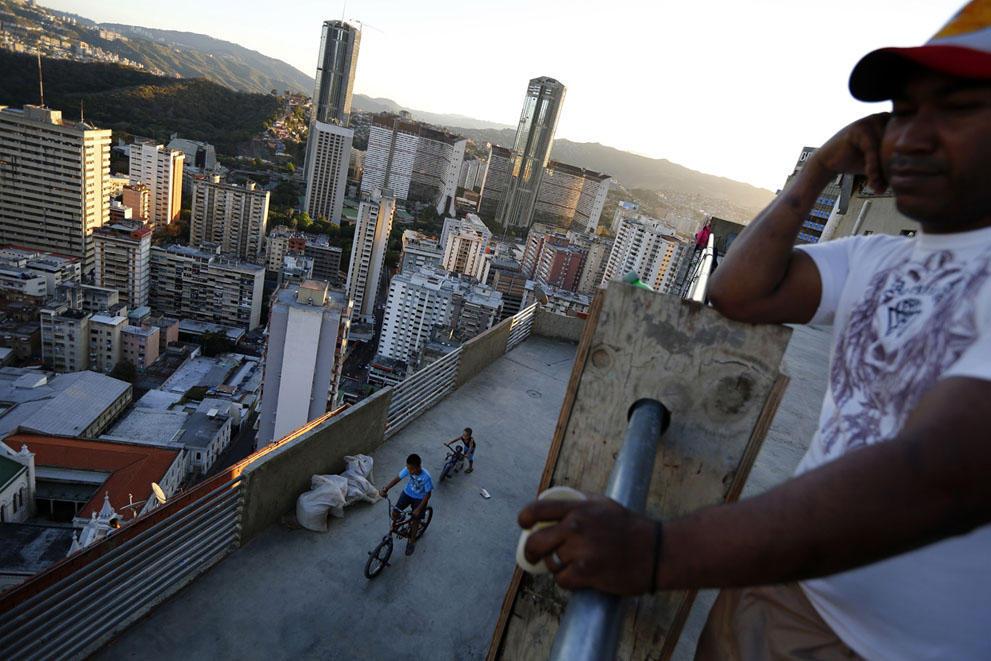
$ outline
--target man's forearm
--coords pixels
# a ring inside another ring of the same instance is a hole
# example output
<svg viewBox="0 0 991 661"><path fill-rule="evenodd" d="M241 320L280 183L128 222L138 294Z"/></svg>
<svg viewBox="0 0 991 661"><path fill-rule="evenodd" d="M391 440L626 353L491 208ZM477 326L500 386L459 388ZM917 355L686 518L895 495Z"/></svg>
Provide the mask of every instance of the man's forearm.
<svg viewBox="0 0 991 661"><path fill-rule="evenodd" d="M964 533L989 520L988 506L980 503L982 496L944 479L957 461L968 459L914 440L894 440L857 451L786 483L762 495L735 504L711 507L667 524L656 579L658 588L723 587L777 583L828 575L883 559L954 534Z"/></svg>
<svg viewBox="0 0 991 661"><path fill-rule="evenodd" d="M787 273L792 257L795 240L803 222L826 184L836 175L820 166L813 156L786 189L760 213L734 241L732 247L712 276L709 287L709 294L717 308L723 305L730 307L767 297L777 289Z"/></svg>

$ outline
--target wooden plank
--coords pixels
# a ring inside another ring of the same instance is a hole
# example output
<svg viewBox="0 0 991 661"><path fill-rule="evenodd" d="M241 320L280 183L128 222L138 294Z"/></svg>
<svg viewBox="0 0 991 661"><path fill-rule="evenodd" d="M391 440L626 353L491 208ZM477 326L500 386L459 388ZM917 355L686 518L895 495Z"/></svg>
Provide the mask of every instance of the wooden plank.
<svg viewBox="0 0 991 661"><path fill-rule="evenodd" d="M728 321L708 307L612 282L606 291L598 293L584 332L540 487L564 485L595 493L604 491L624 435L628 405L643 396L661 400L672 412L672 424L658 453L647 508L649 515L666 520L739 496L788 381L778 371L791 331L783 326L755 326ZM522 574L513 578L490 650L490 659L543 659L548 656L567 595L547 576L538 577ZM656 659L671 654L695 595L693 591L663 593L629 601L618 657L626 659Z"/></svg>
<svg viewBox="0 0 991 661"><path fill-rule="evenodd" d="M574 364L549 450L548 456L536 495L548 487L559 453L575 397L594 334L594 330L601 311L605 292L598 290L590 307L576 353ZM498 657L504 632L515 605L516 599L524 573L517 565L506 593L487 656L487 661L493 661Z"/></svg>

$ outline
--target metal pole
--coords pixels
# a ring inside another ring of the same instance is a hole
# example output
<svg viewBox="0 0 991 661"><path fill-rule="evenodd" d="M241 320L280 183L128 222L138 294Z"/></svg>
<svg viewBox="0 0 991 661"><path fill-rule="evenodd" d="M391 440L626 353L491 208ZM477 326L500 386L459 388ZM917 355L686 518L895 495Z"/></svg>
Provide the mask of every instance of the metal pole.
<svg viewBox="0 0 991 661"><path fill-rule="evenodd" d="M636 513L642 513L645 508L657 449L661 436L670 423L670 413L659 401L652 399L639 399L631 407L628 414L629 423L622 447L613 470L605 495ZM587 589L575 591L566 608L550 657L553 661L576 661L613 660L618 646L623 615L623 598Z"/></svg>

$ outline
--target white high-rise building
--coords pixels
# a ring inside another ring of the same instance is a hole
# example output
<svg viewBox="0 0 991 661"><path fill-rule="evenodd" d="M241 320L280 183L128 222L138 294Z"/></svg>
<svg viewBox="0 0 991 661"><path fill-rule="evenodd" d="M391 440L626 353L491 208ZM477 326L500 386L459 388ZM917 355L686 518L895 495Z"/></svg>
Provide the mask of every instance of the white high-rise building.
<svg viewBox="0 0 991 661"><path fill-rule="evenodd" d="M313 220L323 217L335 224L340 224L347 183L347 176L354 134L352 129L333 124L316 121L311 125L308 139L306 173L306 194L304 208Z"/></svg>
<svg viewBox="0 0 991 661"><path fill-rule="evenodd" d="M149 294L152 230L140 220L121 220L110 223L93 233L94 251L94 285L104 287L118 290L121 299L131 310L148 304Z"/></svg>
<svg viewBox="0 0 991 661"><path fill-rule="evenodd" d="M129 146L129 176L132 184L143 184L148 188L150 196L148 220L151 226L166 225L179 218L181 210L182 179L185 155L182 151L170 149L153 141L139 140Z"/></svg>
<svg viewBox="0 0 991 661"><path fill-rule="evenodd" d="M622 218L619 224L619 231L614 241L604 273L602 282L620 279L631 270L639 275L640 280L662 293L671 293L682 260L690 256L692 245L688 242L678 238L674 230L653 219L643 216L638 219Z"/></svg>
<svg viewBox="0 0 991 661"><path fill-rule="evenodd" d="M409 367L417 365L425 345L436 327L464 330L466 340L485 330L498 321L502 308L502 294L489 287L475 283L471 280L435 267L423 267L396 275L391 279L377 355L406 363Z"/></svg>
<svg viewBox="0 0 991 661"><path fill-rule="evenodd" d="M497 145L490 144L488 155L479 185L480 189L478 212L487 219L491 220L496 218L505 202L507 192L512 176L512 151Z"/></svg>
<svg viewBox="0 0 991 661"><path fill-rule="evenodd" d="M361 183L361 193L368 194L375 189L391 189L396 199L432 203L440 214L452 211L459 181L467 142L464 138L421 123L381 114L372 118Z"/></svg>
<svg viewBox="0 0 991 661"><path fill-rule="evenodd" d="M270 192L257 189L255 183L250 181L243 186L221 183L219 175L199 176L194 179L190 228L190 245L198 246L205 242L220 245L222 253L235 255L241 259L253 259L263 250L269 207Z"/></svg>
<svg viewBox="0 0 991 661"><path fill-rule="evenodd" d="M383 272L385 256L396 202L389 191L381 192L376 189L370 199L360 202L356 223L345 291L354 304L354 314L363 321L374 320L374 308L379 282Z"/></svg>
<svg viewBox="0 0 991 661"><path fill-rule="evenodd" d="M444 253L442 265L445 270L472 276L480 282L486 282L489 269L489 261L486 257L486 248L493 235L476 214L468 214L464 219L446 218L442 231L441 246Z"/></svg>
<svg viewBox="0 0 991 661"><path fill-rule="evenodd" d="M274 297L268 325L268 341L265 356L259 429L256 448L271 443L325 413L336 401L350 321L350 303L345 296L328 292L327 282L309 280L279 290Z"/></svg>
<svg viewBox="0 0 991 661"><path fill-rule="evenodd" d="M459 179L459 186L467 190L480 190L484 178L487 161L479 159L464 160Z"/></svg>
<svg viewBox="0 0 991 661"><path fill-rule="evenodd" d="M96 129L86 124L63 119L61 111L28 105L23 110L0 106L0 237L0 245L12 245L75 257L83 261L83 270L88 273L92 269L93 250L91 235L94 229L106 223L109 217L108 183L111 131Z"/></svg>

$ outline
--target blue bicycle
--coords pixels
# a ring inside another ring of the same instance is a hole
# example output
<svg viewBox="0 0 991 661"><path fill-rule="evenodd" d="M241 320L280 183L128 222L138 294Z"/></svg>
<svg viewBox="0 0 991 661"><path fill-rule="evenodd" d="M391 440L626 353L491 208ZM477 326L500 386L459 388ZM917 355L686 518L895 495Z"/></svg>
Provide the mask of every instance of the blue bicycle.
<svg viewBox="0 0 991 661"><path fill-rule="evenodd" d="M465 452L466 448L460 444L453 448L446 444L444 445L448 448L448 452L445 458L445 463L439 477L439 481L443 481L447 478L452 476L456 472L463 470L465 466Z"/></svg>

